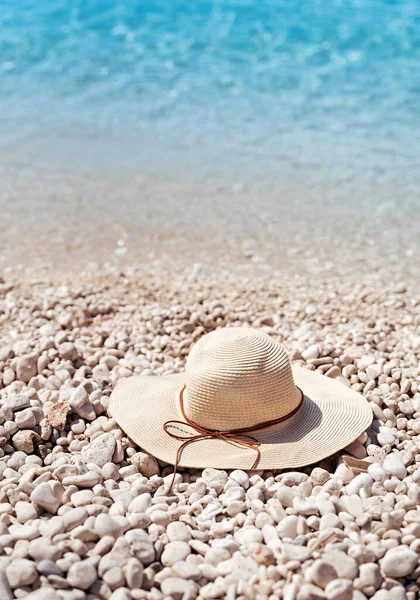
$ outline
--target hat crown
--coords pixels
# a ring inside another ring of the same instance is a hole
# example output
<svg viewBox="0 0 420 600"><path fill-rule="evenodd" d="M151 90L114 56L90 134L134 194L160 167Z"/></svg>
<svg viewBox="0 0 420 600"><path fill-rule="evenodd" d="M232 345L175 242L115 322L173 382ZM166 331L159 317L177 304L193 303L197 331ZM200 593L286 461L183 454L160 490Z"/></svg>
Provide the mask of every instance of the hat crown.
<svg viewBox="0 0 420 600"><path fill-rule="evenodd" d="M300 394L295 385L289 359L283 347L265 333L255 329L238 327L218 329L201 338L192 349L188 357L186 367L186 389L184 395L184 409L188 418L205 428L223 431L251 427L263 422L278 419L292 411L300 402Z"/></svg>

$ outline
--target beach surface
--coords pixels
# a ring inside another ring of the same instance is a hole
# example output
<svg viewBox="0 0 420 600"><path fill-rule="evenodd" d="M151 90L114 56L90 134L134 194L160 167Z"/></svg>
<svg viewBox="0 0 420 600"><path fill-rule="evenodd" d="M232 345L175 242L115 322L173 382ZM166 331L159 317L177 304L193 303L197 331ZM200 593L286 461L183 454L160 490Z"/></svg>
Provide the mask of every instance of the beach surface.
<svg viewBox="0 0 420 600"><path fill-rule="evenodd" d="M356 279L287 278L283 271L249 272L249 267L176 267L166 262L145 267L104 266L100 272L94 266L68 278L53 271L36 273L7 270L0 284L0 419L0 545L0 588L2 599L26 597L31 600L105 599L118 600L208 599L228 596L245 600L277 598L347 600L415 600L418 596L419 543L420 355L419 298L416 286ZM259 327L284 345L294 363L334 379L364 395L372 410L372 425L341 453L296 471L243 471L178 469L173 491L169 491L173 468L151 456L127 438L108 411L110 392L125 377L169 374L182 371L191 346L204 334L222 326Z"/></svg>
<svg viewBox="0 0 420 600"><path fill-rule="evenodd" d="M0 600L66 600L417 600L420 596L420 224L420 113L419 109L420 5L416 0L327 2L227 0L190 2L98 0L68 3L64 0L4 1L0 18L0 478ZM195 341L218 327L260 328L284 346L292 363L338 381L364 397L372 412L372 423L356 440L335 455L295 471L179 469L171 491L173 467L148 454L123 432L108 409L112 390L127 376L157 376L182 372Z"/></svg>

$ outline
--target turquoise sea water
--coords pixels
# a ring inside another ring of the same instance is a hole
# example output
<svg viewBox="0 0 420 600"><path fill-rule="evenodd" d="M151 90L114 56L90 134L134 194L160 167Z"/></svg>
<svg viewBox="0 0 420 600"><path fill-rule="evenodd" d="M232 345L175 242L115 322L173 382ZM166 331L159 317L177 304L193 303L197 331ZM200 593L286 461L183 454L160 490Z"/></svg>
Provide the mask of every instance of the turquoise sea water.
<svg viewBox="0 0 420 600"><path fill-rule="evenodd" d="M110 132L125 136L137 131L152 143L193 148L195 153L207 146L226 151L225 161L240 155L265 156L275 165L291 161L301 166L324 168L327 174L332 160L373 169L401 167L409 180L416 168L420 145L420 1L415 0L172 0L3 0L0 7L0 127L18 134L27 130L39 137L56 129L79 136Z"/></svg>
<svg viewBox="0 0 420 600"><path fill-rule="evenodd" d="M93 0L1 0L0 9L0 235L3 241L0 265L42 254L42 260L71 261L76 256L106 260L127 249L127 257L148 257L151 250L177 256L190 252L197 261L198 249L241 258L242 247L252 247L281 264L312 265L336 264L339 271L355 264L407 264L412 272L419 252L420 168L420 0Z"/></svg>

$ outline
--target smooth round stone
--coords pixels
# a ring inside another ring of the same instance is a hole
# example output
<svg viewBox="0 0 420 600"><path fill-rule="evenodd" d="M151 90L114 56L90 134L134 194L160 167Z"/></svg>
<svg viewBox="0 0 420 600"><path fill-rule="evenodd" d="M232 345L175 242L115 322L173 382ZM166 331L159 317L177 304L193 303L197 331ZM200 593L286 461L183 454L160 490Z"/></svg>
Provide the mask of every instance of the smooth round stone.
<svg viewBox="0 0 420 600"><path fill-rule="evenodd" d="M368 468L368 472L371 477L377 482L381 482L388 478L389 477L389 473L378 463L372 463Z"/></svg>
<svg viewBox="0 0 420 600"><path fill-rule="evenodd" d="M130 525L134 529L146 529L151 523L150 515L143 513L134 513L126 515Z"/></svg>
<svg viewBox="0 0 420 600"><path fill-rule="evenodd" d="M155 475L159 475L160 471L158 461L152 456L144 452L138 452L132 456L129 460L131 464L136 466L139 472L143 475L148 478L152 477Z"/></svg>
<svg viewBox="0 0 420 600"><path fill-rule="evenodd" d="M361 473L355 477L347 486L347 495L359 494L360 490L363 489L367 491L372 487L373 481L372 477L367 473Z"/></svg>
<svg viewBox="0 0 420 600"><path fill-rule="evenodd" d="M270 498L266 504L268 514L272 517L276 524L280 523L280 522L287 514L285 510L277 498Z"/></svg>
<svg viewBox="0 0 420 600"><path fill-rule="evenodd" d="M108 553L103 555L100 559L98 566L98 574L100 578L110 569L116 566L120 567L124 567L127 563L127 562L131 557L131 552L134 548L130 548L124 544L115 544L115 548L114 548Z"/></svg>
<svg viewBox="0 0 420 600"><path fill-rule="evenodd" d="M163 486L168 487L173 484L175 488L180 484L183 482L183 478L181 474L176 472L175 477L173 473L171 473L163 478Z"/></svg>
<svg viewBox="0 0 420 600"><path fill-rule="evenodd" d="M154 524L159 525L165 528L167 527L170 521L170 517L167 512L168 511L158 510L153 510L153 512L151 512L151 520Z"/></svg>
<svg viewBox="0 0 420 600"><path fill-rule="evenodd" d="M66 477L62 480L63 486L75 485L80 488L91 488L98 484L102 483L102 477L97 472L91 471L80 475L77 475Z"/></svg>
<svg viewBox="0 0 420 600"><path fill-rule="evenodd" d="M193 540L190 542L191 548L203 557L210 548L210 546L202 541L198 540Z"/></svg>
<svg viewBox="0 0 420 600"><path fill-rule="evenodd" d="M75 435L80 434L84 432L86 428L86 425L83 419L78 419L74 421L73 421L71 426L71 430Z"/></svg>
<svg viewBox="0 0 420 600"><path fill-rule="evenodd" d="M292 487L297 486L301 483L303 483L308 480L308 475L304 473L296 471L297 472L288 472L281 476L281 483L286 486Z"/></svg>
<svg viewBox="0 0 420 600"><path fill-rule="evenodd" d="M364 563L359 566L359 587L361 591L368 593L372 591L372 589L377 590L382 582L382 577L378 565L375 563L369 562L371 563Z"/></svg>
<svg viewBox="0 0 420 600"><path fill-rule="evenodd" d="M228 550L231 555L240 549L240 545L233 539L231 538L224 538L219 539L214 539L212 547L223 548L227 550Z"/></svg>
<svg viewBox="0 0 420 600"><path fill-rule="evenodd" d="M208 581L212 581L216 580L219 575L219 571L218 568L212 565L205 563L197 565L200 571L201 576L204 578Z"/></svg>
<svg viewBox="0 0 420 600"><path fill-rule="evenodd" d="M234 517L240 513L244 512L248 507L247 506L246 502L238 501L234 501L229 503L226 509L227 514L231 517Z"/></svg>
<svg viewBox="0 0 420 600"><path fill-rule="evenodd" d="M152 540L144 530L140 529L131 529L124 535L125 539L132 548L134 550L136 558L144 565L150 564L155 558L155 551Z"/></svg>
<svg viewBox="0 0 420 600"><path fill-rule="evenodd" d="M317 586L313 584L309 583L303 583L300 587L298 597L297 595L298 600L325 600L326 597L323 590Z"/></svg>
<svg viewBox="0 0 420 600"><path fill-rule="evenodd" d="M229 575L229 578L234 581L242 580L248 580L250 577L258 572L258 564L252 557L245 557L237 553L231 558L220 563L217 567L219 574L223 576Z"/></svg>
<svg viewBox="0 0 420 600"><path fill-rule="evenodd" d="M258 513L257 514L255 520L255 525L258 529L262 529L266 525L272 525L274 524L274 520L272 518L268 513L262 511Z"/></svg>
<svg viewBox="0 0 420 600"><path fill-rule="evenodd" d="M279 538L277 530L275 526L270 524L267 524L262 527L262 531L264 542L267 544L269 541L274 540L278 540Z"/></svg>
<svg viewBox="0 0 420 600"><path fill-rule="evenodd" d="M416 419L413 423L411 427L413 431L416 435L420 434L420 419Z"/></svg>
<svg viewBox="0 0 420 600"><path fill-rule="evenodd" d="M163 565L169 567L176 563L176 562L185 560L191 552L191 548L186 542L182 541L174 541L168 543L165 547L161 557L161 561Z"/></svg>
<svg viewBox="0 0 420 600"><path fill-rule="evenodd" d="M110 552L113 547L115 543L115 539L111 536L107 536L105 537L100 539L96 544L94 549L93 554L100 556L103 556Z"/></svg>
<svg viewBox="0 0 420 600"><path fill-rule="evenodd" d="M138 496L131 501L128 507L128 512L141 513L145 513L147 509L151 507L152 501L151 494L147 493L143 493Z"/></svg>
<svg viewBox="0 0 420 600"><path fill-rule="evenodd" d="M181 579L190 580L188 579L197 580L201 578L201 572L199 566L182 561L181 561L174 564L171 568L172 572L177 576L183 578Z"/></svg>
<svg viewBox="0 0 420 600"><path fill-rule="evenodd" d="M37 505L49 512L54 513L56 512L60 504L59 499L55 495L50 485L46 482L42 482L34 489L31 495L31 500Z"/></svg>
<svg viewBox="0 0 420 600"><path fill-rule="evenodd" d="M334 567L337 572L339 578L347 579L352 580L356 578L358 574L358 564L355 559L344 552L339 550L332 550L328 551L322 555L322 560L328 563Z"/></svg>
<svg viewBox="0 0 420 600"><path fill-rule="evenodd" d="M16 516L17 520L24 525L28 520L37 518L38 514L36 508L33 503L22 501L18 501L15 506Z"/></svg>
<svg viewBox="0 0 420 600"><path fill-rule="evenodd" d="M43 537L39 537L39 538L32 540L29 545L28 552L31 557L37 562L44 560L50 560L55 561L61 557L64 551L56 544L52 543L51 538Z"/></svg>
<svg viewBox="0 0 420 600"><path fill-rule="evenodd" d="M381 571L385 577L397 578L409 575L417 566L419 558L418 554L414 552L405 546L397 546L399 547L389 549L386 553L381 562Z"/></svg>
<svg viewBox="0 0 420 600"><path fill-rule="evenodd" d="M314 501L302 498L298 496L293 499L293 508L301 515L307 516L317 514L318 512L318 508Z"/></svg>
<svg viewBox="0 0 420 600"><path fill-rule="evenodd" d="M352 470L346 467L347 466L343 463L338 465L336 469L334 474L338 481L344 485L346 485L354 478L354 474Z"/></svg>
<svg viewBox="0 0 420 600"><path fill-rule="evenodd" d="M28 408L15 414L15 422L18 427L22 429L33 429L36 425L36 418L33 412L30 408Z"/></svg>
<svg viewBox="0 0 420 600"><path fill-rule="evenodd" d="M32 561L23 558L21 559L14 559L6 568L6 574L10 587L14 589L30 585L34 582L37 577L36 564Z"/></svg>
<svg viewBox="0 0 420 600"><path fill-rule="evenodd" d="M230 502L237 501L243 501L245 498L245 492L244 488L238 485L230 488L226 491L224 495L225 499L225 503L227 506Z"/></svg>
<svg viewBox="0 0 420 600"><path fill-rule="evenodd" d="M281 539L287 538L291 539L295 539L297 535L298 517L295 515L290 515L283 518L280 522L277 527L278 534Z"/></svg>
<svg viewBox="0 0 420 600"><path fill-rule="evenodd" d="M220 522L213 523L210 528L210 532L216 537L219 537L220 535L224 535L233 531L234 529L234 525L232 521L224 520Z"/></svg>
<svg viewBox="0 0 420 600"><path fill-rule="evenodd" d="M309 576L309 580L314 584L323 589L332 581L338 577L337 572L333 566L329 563L324 561L321 559L316 559L310 568Z"/></svg>
<svg viewBox="0 0 420 600"><path fill-rule="evenodd" d="M388 444L392 446L395 442L395 437L390 433L380 432L377 436L378 443L382 446L384 446Z"/></svg>
<svg viewBox="0 0 420 600"><path fill-rule="evenodd" d="M17 525L11 525L9 528L9 533L13 540L26 540L28 541L38 537L39 533L38 527L35 525L23 525L25 526Z"/></svg>
<svg viewBox="0 0 420 600"><path fill-rule="evenodd" d="M229 478L230 479L237 482L240 485L245 489L248 489L249 485L249 477L245 471L239 470L235 470L230 473Z"/></svg>
<svg viewBox="0 0 420 600"><path fill-rule="evenodd" d="M175 600L180 600L183 598L193 598L197 595L198 586L195 582L178 577L168 577L162 581L161 586L161 590L164 596L173 598Z"/></svg>
<svg viewBox="0 0 420 600"><path fill-rule="evenodd" d="M230 554L227 549L219 548L210 548L205 555L205 562L217 566L221 562L230 558Z"/></svg>
<svg viewBox="0 0 420 600"><path fill-rule="evenodd" d="M362 444L356 440L355 440L345 448L346 451L353 456L358 459L364 459L366 456L366 450L363 444Z"/></svg>
<svg viewBox="0 0 420 600"><path fill-rule="evenodd" d="M415 411L413 404L410 400L405 400L407 401L400 402L398 406L401 413L405 414L406 415L412 415Z"/></svg>
<svg viewBox="0 0 420 600"><path fill-rule="evenodd" d="M87 508L81 507L76 507L78 508L73 508L64 513L61 517L66 531L70 531L75 528L83 524L88 516Z"/></svg>
<svg viewBox="0 0 420 600"><path fill-rule="evenodd" d="M263 541L263 536L262 531L254 527L246 527L235 532L234 538L239 544L244 545L250 544L259 543Z"/></svg>
<svg viewBox="0 0 420 600"><path fill-rule="evenodd" d="M400 480L394 476L390 477L392 478L386 480L382 482L382 486L386 491L387 492L394 492L398 486L400 482Z"/></svg>
<svg viewBox="0 0 420 600"><path fill-rule="evenodd" d="M133 597L128 588L122 588L124 587L116 589L109 597L109 600L131 600L134 598Z"/></svg>
<svg viewBox="0 0 420 600"><path fill-rule="evenodd" d="M37 565L37 569L39 573L45 576L53 575L62 576L62 572L56 565L52 560L41 560Z"/></svg>
<svg viewBox="0 0 420 600"><path fill-rule="evenodd" d="M319 527L320 531L331 528L342 528L342 524L339 517L337 515L333 514L328 514L321 517Z"/></svg>
<svg viewBox="0 0 420 600"><path fill-rule="evenodd" d="M306 361L311 359L315 359L319 357L321 350L320 345L318 344L313 344L307 348L303 351L302 352L302 356L305 360Z"/></svg>
<svg viewBox="0 0 420 600"><path fill-rule="evenodd" d="M95 520L94 528L99 537L112 536L117 539L121 534L123 530L123 526L114 518L107 514L99 514Z"/></svg>
<svg viewBox="0 0 420 600"><path fill-rule="evenodd" d="M291 544L287 543L283 543L281 546L281 551L286 562L291 560L294 561L298 561L302 562L308 559L311 555L311 551L308 547Z"/></svg>
<svg viewBox="0 0 420 600"><path fill-rule="evenodd" d="M356 600L353 595L353 586L351 581L344 579L337 579L327 584L325 589L325 593L327 600Z"/></svg>
<svg viewBox="0 0 420 600"><path fill-rule="evenodd" d="M402 479L406 476L407 472L406 468L400 459L395 453L390 453L385 459L383 463L383 468L394 476L398 478L398 479Z"/></svg>
<svg viewBox="0 0 420 600"><path fill-rule="evenodd" d="M81 491L75 492L75 493L71 495L71 501L75 507L82 507L91 504L94 496L94 493L90 490L83 490Z"/></svg>
<svg viewBox="0 0 420 600"><path fill-rule="evenodd" d="M143 582L143 578L144 568L140 561L135 558L130 558L127 562L123 569L125 577L127 584L130 589L137 589L141 588Z"/></svg>
<svg viewBox="0 0 420 600"><path fill-rule="evenodd" d="M166 531L168 538L170 542L176 541L180 541L187 542L191 539L191 534L187 526L183 522L179 521L175 521L168 524Z"/></svg>
<svg viewBox="0 0 420 600"><path fill-rule="evenodd" d="M381 589L382 590L378 590L371 598L373 600L391 600L391 593L390 595L391 590ZM407 596L405 594L404 600L406 600Z"/></svg>
<svg viewBox="0 0 420 600"><path fill-rule="evenodd" d="M101 474L104 480L111 480L116 481L120 478L118 466L113 463L107 463L102 467L101 472Z"/></svg>
<svg viewBox="0 0 420 600"><path fill-rule="evenodd" d="M362 499L357 495L352 495L343 498L343 501L346 507L348 513L354 517L358 517L364 512Z"/></svg>
<svg viewBox="0 0 420 600"><path fill-rule="evenodd" d="M117 566L108 570L103 576L103 580L112 590L123 587L125 582L125 578L124 577L122 567Z"/></svg>
<svg viewBox="0 0 420 600"><path fill-rule="evenodd" d="M320 495L315 497L315 503L319 510L320 515L322 516L330 514L335 514L336 511L335 506L332 501L325 498Z"/></svg>
<svg viewBox="0 0 420 600"><path fill-rule="evenodd" d="M31 378L36 376L37 372L37 361L38 357L36 353L33 353L21 356L17 361L16 367L16 371L17 379L26 383L30 381Z"/></svg>
<svg viewBox="0 0 420 600"><path fill-rule="evenodd" d="M382 369L380 365L374 364L372 364L366 367L366 374L369 380L374 380L378 378L382 371Z"/></svg>
<svg viewBox="0 0 420 600"><path fill-rule="evenodd" d="M67 580L70 585L83 590L87 590L97 579L97 575L95 567L91 563L87 561L80 561L76 562L70 566L67 576Z"/></svg>
<svg viewBox="0 0 420 600"><path fill-rule="evenodd" d="M246 495L247 499L251 502L256 499L262 501L264 500L264 494L261 488L254 486L252 486L247 490ZM287 488L283 486L278 489L276 493L276 498L280 492L284 490L288 490L288 494L290 491L291 497L290 495L291 499L293 496L293 492ZM291 502L290 507L292 504Z"/></svg>

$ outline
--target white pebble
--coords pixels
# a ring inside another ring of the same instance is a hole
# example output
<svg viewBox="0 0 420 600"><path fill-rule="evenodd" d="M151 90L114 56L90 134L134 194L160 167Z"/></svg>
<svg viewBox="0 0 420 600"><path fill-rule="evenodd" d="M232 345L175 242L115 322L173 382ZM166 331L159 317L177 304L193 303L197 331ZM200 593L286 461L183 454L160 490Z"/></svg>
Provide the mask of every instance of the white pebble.
<svg viewBox="0 0 420 600"><path fill-rule="evenodd" d="M387 551L381 562L381 569L385 577L398 578L409 575L415 568L418 564L419 559L418 554L414 552L405 546L397 546L399 547L392 548Z"/></svg>
<svg viewBox="0 0 420 600"><path fill-rule="evenodd" d="M390 453L385 459L383 463L383 468L397 478L402 479L406 476L407 471L404 465L396 453Z"/></svg>

